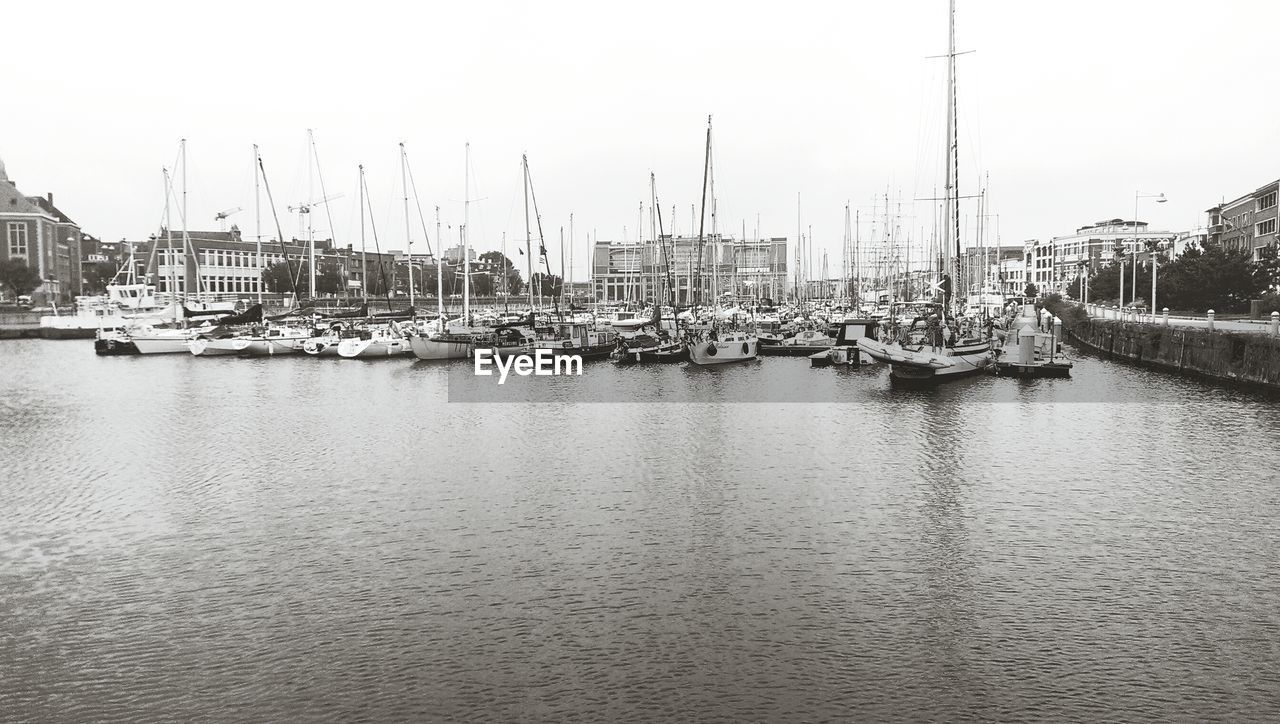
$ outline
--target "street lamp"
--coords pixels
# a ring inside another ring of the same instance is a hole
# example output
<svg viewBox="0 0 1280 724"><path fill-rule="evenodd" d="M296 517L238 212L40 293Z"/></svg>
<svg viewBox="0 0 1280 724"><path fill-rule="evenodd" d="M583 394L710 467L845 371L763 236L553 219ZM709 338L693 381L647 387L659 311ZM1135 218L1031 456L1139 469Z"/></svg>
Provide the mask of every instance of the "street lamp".
<svg viewBox="0 0 1280 724"><path fill-rule="evenodd" d="M1150 194L1145 194L1139 191L1135 191L1134 237L1135 260L1133 273L1132 296L1131 303L1136 302L1137 244L1138 210L1139 200L1143 198L1152 198L1158 203L1163 203L1167 200L1164 193ZM1151 302L1152 313L1154 314L1155 305L1154 294L1154 253L1153 255L1153 292Z"/></svg>

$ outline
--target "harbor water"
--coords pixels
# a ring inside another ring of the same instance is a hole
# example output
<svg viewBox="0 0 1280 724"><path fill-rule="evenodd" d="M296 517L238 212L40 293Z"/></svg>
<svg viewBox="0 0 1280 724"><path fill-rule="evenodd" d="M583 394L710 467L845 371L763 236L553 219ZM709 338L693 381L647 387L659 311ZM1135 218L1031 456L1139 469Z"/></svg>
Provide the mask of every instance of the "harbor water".
<svg viewBox="0 0 1280 724"><path fill-rule="evenodd" d="M813 370L804 358L771 358L715 369L588 362L582 377L519 378L501 388L463 364L307 358L203 359L187 355L97 358L86 341L19 340L0 343L0 721L764 721L976 719L1273 720L1280 707L1280 430L1274 399L1078 354L1072 380L964 379L926 390L891 387L885 366Z"/></svg>

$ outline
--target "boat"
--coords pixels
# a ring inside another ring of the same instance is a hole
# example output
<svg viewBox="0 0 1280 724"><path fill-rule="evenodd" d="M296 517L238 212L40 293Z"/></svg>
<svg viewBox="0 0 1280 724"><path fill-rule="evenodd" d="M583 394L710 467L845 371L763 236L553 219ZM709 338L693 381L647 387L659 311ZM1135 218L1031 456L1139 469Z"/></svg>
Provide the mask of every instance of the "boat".
<svg viewBox="0 0 1280 724"><path fill-rule="evenodd" d="M748 316L746 312L735 306L728 309L712 312L709 324L699 328L689 328L686 333L686 344L690 363L701 365L713 365L745 361L756 359L759 351L759 341L752 328L739 327L738 318ZM708 116L703 187L703 212L705 217L707 189L712 173L712 120ZM701 295L701 281L702 247L704 240L703 229L700 222L697 257L698 265L696 292ZM716 235L714 213L712 235Z"/></svg>
<svg viewBox="0 0 1280 724"><path fill-rule="evenodd" d="M713 328L702 334L693 337L686 343L690 362L700 365L722 364L752 360L757 357L759 350L758 340L750 332L742 330L718 330Z"/></svg>
<svg viewBox="0 0 1280 724"><path fill-rule="evenodd" d="M400 332L396 323L385 326L368 327L362 330L355 336L342 339L337 346L337 355L346 358L377 358L401 356L412 353L409 338Z"/></svg>
<svg viewBox="0 0 1280 724"><path fill-rule="evenodd" d="M556 323L535 339L534 349L548 349L556 355L575 355L584 359L595 359L608 357L618 348L619 335L611 330L594 329L586 323L567 321Z"/></svg>
<svg viewBox="0 0 1280 724"><path fill-rule="evenodd" d="M809 356L812 367L824 367L836 365L849 365L872 364L872 358L868 355L863 355L859 347L863 340L876 340L880 322L869 318L846 318L838 324L837 332L833 345L828 349L817 352Z"/></svg>
<svg viewBox="0 0 1280 724"><path fill-rule="evenodd" d="M804 322L794 336L786 338L779 343L768 345L761 345L760 353L764 355L779 356L807 356L828 350L835 345L836 340L817 328L816 324L812 322Z"/></svg>
<svg viewBox="0 0 1280 724"><path fill-rule="evenodd" d="M901 381L934 381L955 378L986 370L993 362L992 344L983 325L961 315L953 306L953 280L961 278L961 240L959 226L957 153L955 71L955 0L951 0L949 22L948 78L946 100L946 151L942 247L950 257L950 274L942 273L936 284L942 301L916 305L920 310L908 317L894 314L894 307L890 311L892 336L887 339L859 340L859 349L877 360L889 363L891 379Z"/></svg>
<svg viewBox="0 0 1280 724"><path fill-rule="evenodd" d="M302 348L304 353L313 356L319 356L334 357L338 356L338 346L344 337L344 331L341 324L335 323L330 328L322 330L314 330L313 335L303 342Z"/></svg>

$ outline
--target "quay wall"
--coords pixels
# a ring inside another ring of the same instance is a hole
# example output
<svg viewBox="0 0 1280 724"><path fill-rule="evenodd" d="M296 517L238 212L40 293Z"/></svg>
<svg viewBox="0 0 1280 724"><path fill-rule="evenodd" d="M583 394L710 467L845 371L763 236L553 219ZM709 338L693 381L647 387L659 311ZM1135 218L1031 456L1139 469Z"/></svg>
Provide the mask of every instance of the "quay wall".
<svg viewBox="0 0 1280 724"><path fill-rule="evenodd" d="M26 311L0 312L0 339L10 339L40 336L40 327L39 320L42 313Z"/></svg>
<svg viewBox="0 0 1280 724"><path fill-rule="evenodd" d="M1192 327L1165 326L1160 323L1129 322L1089 317L1080 305L1068 302L1049 301L1044 305L1063 321L1063 327L1071 338L1085 347L1112 358L1116 358L1174 373L1228 383L1280 391L1280 339L1267 333L1235 332Z"/></svg>

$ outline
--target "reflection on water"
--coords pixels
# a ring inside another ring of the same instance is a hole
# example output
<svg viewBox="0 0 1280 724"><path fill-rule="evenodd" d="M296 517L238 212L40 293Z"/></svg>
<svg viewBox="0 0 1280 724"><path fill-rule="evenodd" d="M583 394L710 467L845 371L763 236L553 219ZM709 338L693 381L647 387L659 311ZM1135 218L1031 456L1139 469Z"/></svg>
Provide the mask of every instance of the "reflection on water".
<svg viewBox="0 0 1280 724"><path fill-rule="evenodd" d="M0 720L338 719L494 720L1141 719L1267 719L1280 706L1280 584L1272 572L1280 534L1274 404L1258 397L1082 357L1071 380L964 379L935 389L894 389L882 368L813 370L804 359L774 359L718 369L591 364L582 378L523 379L536 404L451 403L474 382L454 367L395 360L94 358L87 343L22 341L0 344L0 662Z"/></svg>

